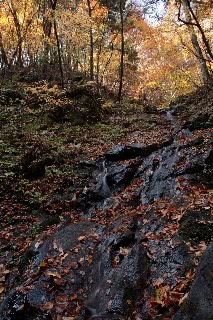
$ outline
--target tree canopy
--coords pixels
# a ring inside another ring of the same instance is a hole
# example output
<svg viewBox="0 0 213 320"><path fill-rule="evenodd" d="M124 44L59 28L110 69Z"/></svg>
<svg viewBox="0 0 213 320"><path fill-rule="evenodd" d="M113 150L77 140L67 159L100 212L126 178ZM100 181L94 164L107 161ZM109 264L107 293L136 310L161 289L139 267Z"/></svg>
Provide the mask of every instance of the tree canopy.
<svg viewBox="0 0 213 320"><path fill-rule="evenodd" d="M181 93L186 92L203 82L208 82L212 76L212 14L211 1L198 2L187 0L163 2L158 0L152 1L133 1L119 0L115 1L105 0L77 0L73 1L57 0L5 0L0 2L0 69L2 75L23 72L34 79L47 79L60 82L63 86L78 73L97 82L97 87L104 86L115 92L119 90L120 94L129 94L134 97L143 96L145 92L154 103L156 96L162 97L160 103L167 101Z"/></svg>

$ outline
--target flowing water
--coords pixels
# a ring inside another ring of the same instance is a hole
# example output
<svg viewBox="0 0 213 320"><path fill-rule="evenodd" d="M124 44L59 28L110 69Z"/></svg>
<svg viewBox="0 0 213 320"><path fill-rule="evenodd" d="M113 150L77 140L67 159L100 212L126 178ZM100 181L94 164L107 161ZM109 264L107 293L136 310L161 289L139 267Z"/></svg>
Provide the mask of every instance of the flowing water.
<svg viewBox="0 0 213 320"><path fill-rule="evenodd" d="M103 171L101 175L101 180L102 178L101 184L101 188L100 186L102 196L106 199L109 198L112 194L112 193L109 187L107 182L107 178L108 172L105 160L103 160L103 169L102 169Z"/></svg>

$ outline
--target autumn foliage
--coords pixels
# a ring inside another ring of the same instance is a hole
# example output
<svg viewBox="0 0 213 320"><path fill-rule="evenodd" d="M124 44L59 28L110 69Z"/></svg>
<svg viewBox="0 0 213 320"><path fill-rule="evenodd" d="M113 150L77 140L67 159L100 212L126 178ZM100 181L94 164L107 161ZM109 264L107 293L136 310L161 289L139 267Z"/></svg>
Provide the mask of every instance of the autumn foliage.
<svg viewBox="0 0 213 320"><path fill-rule="evenodd" d="M159 23L155 17L150 23L149 15L143 14L147 11L147 7L140 7L133 2L129 4L121 0L124 24L121 34L119 2L87 0L76 1L52 0L29 1L23 0L6 0L0 2L0 67L2 76L14 76L19 70L22 79L30 81L45 79L59 82L66 86L67 81L79 74L96 82L98 88L104 86L115 92L118 90L121 65L121 61L124 68L123 81L123 92L137 98L148 98L150 103L162 105L173 99L180 93L187 93L201 83L202 74L201 65L206 63L206 72L211 75L212 59L211 6L209 1L196 5L192 2L180 3L170 1ZM190 37L193 33L196 37L201 56L197 54ZM123 60L120 59L122 34L123 34L124 44ZM154 5L158 8L158 2Z"/></svg>

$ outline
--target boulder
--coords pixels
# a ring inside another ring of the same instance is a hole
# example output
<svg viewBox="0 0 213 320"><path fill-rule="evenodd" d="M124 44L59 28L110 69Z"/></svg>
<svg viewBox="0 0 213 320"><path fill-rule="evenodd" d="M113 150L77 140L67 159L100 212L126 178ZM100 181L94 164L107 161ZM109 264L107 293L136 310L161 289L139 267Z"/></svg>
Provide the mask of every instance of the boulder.
<svg viewBox="0 0 213 320"><path fill-rule="evenodd" d="M213 271L212 273L213 267L213 243L211 243L206 250L201 258L196 272L195 279L193 283L188 296L184 302L179 310L172 319L175 320L212 320L213 316Z"/></svg>
<svg viewBox="0 0 213 320"><path fill-rule="evenodd" d="M203 210L194 211L196 210L191 210L187 211L181 219L180 222L179 234L187 241L193 241L198 243L201 241L211 241L213 237L213 220L210 209L201 209Z"/></svg>
<svg viewBox="0 0 213 320"><path fill-rule="evenodd" d="M103 315L124 315L126 316L130 314L130 311L136 300L137 295L139 295L141 290L146 286L146 282L148 275L148 269L149 265L145 250L139 244L133 247L126 250L130 254L124 255L120 254L118 249L115 253L113 246L103 251L98 251L94 260L94 262L88 270L87 281L87 287L89 291L88 299L85 303L85 309L93 310L93 314L101 319ZM116 260L119 265L114 265ZM128 305L128 301L132 301L130 305ZM115 319L110 317L109 317L109 319Z"/></svg>
<svg viewBox="0 0 213 320"><path fill-rule="evenodd" d="M105 153L105 156L106 160L113 161L117 161L124 160L133 159L140 156L143 157L148 155L159 148L159 147L156 143L147 146L143 146L139 144L134 144L130 146L122 145L122 144L114 146Z"/></svg>
<svg viewBox="0 0 213 320"><path fill-rule="evenodd" d="M154 114L158 112L158 110L156 106L150 105L145 105L143 109L144 112L148 114Z"/></svg>
<svg viewBox="0 0 213 320"><path fill-rule="evenodd" d="M83 125L87 123L94 123L100 120L101 112L101 100L95 96L89 95L86 93L82 93L81 95L77 95L74 100L68 105L58 105L52 106L48 114L48 117L55 122L59 123L70 122L74 125Z"/></svg>
<svg viewBox="0 0 213 320"><path fill-rule="evenodd" d="M209 166L213 166L213 149L211 149L213 148L209 149L207 155L205 159L205 163Z"/></svg>
<svg viewBox="0 0 213 320"><path fill-rule="evenodd" d="M207 112L205 113L199 113L192 117L190 121L185 122L185 123L183 126L183 128L187 128L192 131L194 130L198 130L204 128L212 128L213 126L213 116L211 115L212 114Z"/></svg>
<svg viewBox="0 0 213 320"><path fill-rule="evenodd" d="M128 186L132 179L133 179L134 175L137 170L137 165L114 165L109 168L107 176L107 182L110 188L111 186L113 190L114 189L118 188L121 186Z"/></svg>
<svg viewBox="0 0 213 320"><path fill-rule="evenodd" d="M0 92L0 104L4 104L13 103L19 103L20 101L20 100L24 99L24 96L22 92L18 89L1 89Z"/></svg>

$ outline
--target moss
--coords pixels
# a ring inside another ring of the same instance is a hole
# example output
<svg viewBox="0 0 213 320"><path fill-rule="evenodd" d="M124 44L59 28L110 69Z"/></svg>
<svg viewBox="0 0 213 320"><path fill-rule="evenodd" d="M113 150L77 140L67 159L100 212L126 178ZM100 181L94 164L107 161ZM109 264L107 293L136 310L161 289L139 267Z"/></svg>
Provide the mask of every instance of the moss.
<svg viewBox="0 0 213 320"><path fill-rule="evenodd" d="M182 236L185 240L193 240L197 242L204 241L211 241L213 238L213 223L204 221L196 221L192 222L190 221L186 221L181 224L179 231Z"/></svg>
<svg viewBox="0 0 213 320"><path fill-rule="evenodd" d="M137 301L137 297L139 293L139 291L135 289L130 287L126 287L124 290L124 294L123 298L124 304L122 305L125 305L125 311L124 309L125 315L129 317L131 314L132 309L134 306L135 301Z"/></svg>
<svg viewBox="0 0 213 320"><path fill-rule="evenodd" d="M36 255L36 252L32 251L34 250L29 249L29 250L24 253L24 254L20 259L20 261L18 265L18 268L20 272L23 272Z"/></svg>

